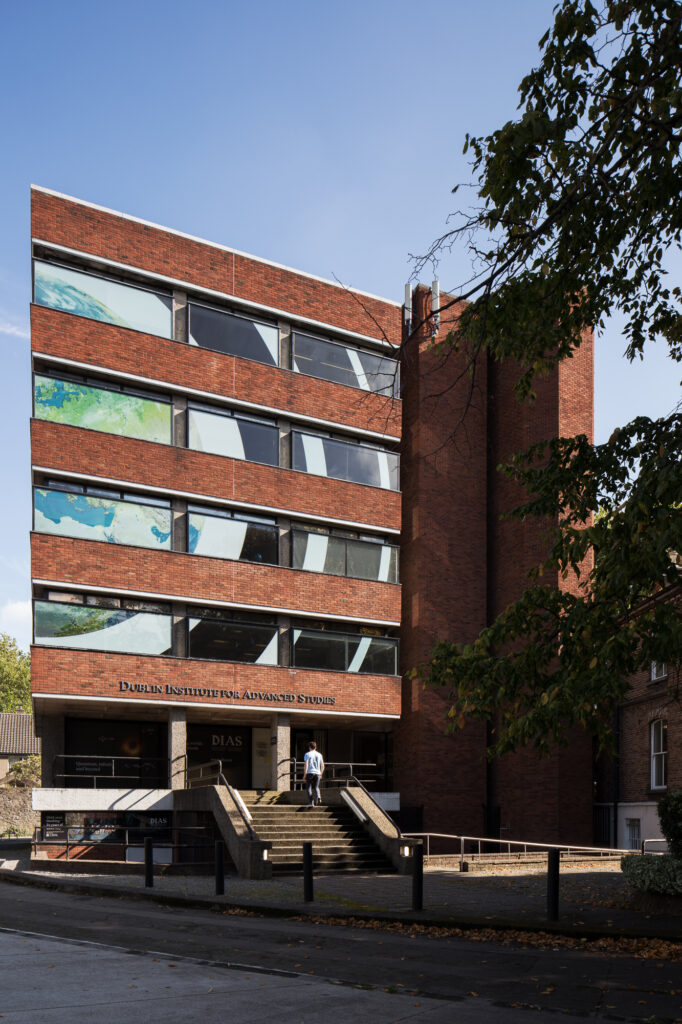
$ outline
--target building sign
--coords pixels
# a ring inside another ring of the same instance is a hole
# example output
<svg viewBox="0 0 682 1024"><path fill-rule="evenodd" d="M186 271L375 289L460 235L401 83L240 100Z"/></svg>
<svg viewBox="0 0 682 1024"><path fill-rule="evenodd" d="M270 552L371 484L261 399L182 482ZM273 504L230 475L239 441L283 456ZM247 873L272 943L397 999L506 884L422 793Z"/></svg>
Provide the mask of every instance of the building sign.
<svg viewBox="0 0 682 1024"><path fill-rule="evenodd" d="M251 728L228 726L217 726L189 723L187 729L187 753L190 766L202 764L217 760L221 761L221 769L230 784L240 788L248 788L251 783L251 750L252 732Z"/></svg>
<svg viewBox="0 0 682 1024"><path fill-rule="evenodd" d="M242 690L157 684L143 683L120 680L119 685L120 692L135 695L143 696L147 694L154 695L190 697L213 701L234 701L247 704L294 704L298 706L332 706L336 704L336 698L332 696L300 693L279 693L246 689Z"/></svg>
<svg viewBox="0 0 682 1024"><path fill-rule="evenodd" d="M66 824L66 816L64 812L43 812L42 817L42 836L44 841L49 842L65 842L67 837Z"/></svg>

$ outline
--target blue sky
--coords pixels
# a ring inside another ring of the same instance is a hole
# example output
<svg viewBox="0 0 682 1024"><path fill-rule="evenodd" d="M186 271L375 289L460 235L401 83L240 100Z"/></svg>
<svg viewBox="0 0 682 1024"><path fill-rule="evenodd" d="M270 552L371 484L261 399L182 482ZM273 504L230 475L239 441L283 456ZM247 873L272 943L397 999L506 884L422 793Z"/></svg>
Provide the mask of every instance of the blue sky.
<svg viewBox="0 0 682 1024"><path fill-rule="evenodd" d="M342 5L310 0L262 0L258 5L215 0L119 2L115 6L70 0L5 5L0 43L0 125L3 141L0 249L0 358L4 394L0 409L4 497L0 505L0 627L26 647L30 641L28 532L30 528L28 307L29 303L29 184L35 183L398 300L410 274L409 253L421 253L440 232L452 207L451 186L468 179L468 163L461 153L465 133L486 134L515 114L518 82L537 59L537 41L551 21L552 0L479 0L423 0L419 6L399 0L346 0ZM637 414L663 415L679 397L679 371L655 350L634 368L621 358L624 345L615 322L598 341L596 373L596 435L603 441L616 424ZM456 251L440 268L441 287L455 287L467 272L465 253Z"/></svg>

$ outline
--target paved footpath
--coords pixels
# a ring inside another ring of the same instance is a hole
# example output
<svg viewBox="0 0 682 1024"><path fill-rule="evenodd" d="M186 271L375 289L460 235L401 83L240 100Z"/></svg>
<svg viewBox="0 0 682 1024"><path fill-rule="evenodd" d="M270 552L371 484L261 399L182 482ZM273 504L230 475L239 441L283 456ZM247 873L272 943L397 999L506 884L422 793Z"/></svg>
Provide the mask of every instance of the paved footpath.
<svg viewBox="0 0 682 1024"><path fill-rule="evenodd" d="M428 921L439 924L539 929L546 926L546 876L542 872L488 876L441 870L424 871L424 911L412 911L412 878L395 875L348 875L322 876L315 879L313 903L304 903L302 877L252 881L228 875L225 880L225 896L215 897L214 879L209 876L156 876L153 889L145 889L142 876L109 876L38 871L30 867L27 859L0 861L0 878L26 883L119 893L193 904L222 904L273 912ZM682 924L677 907L663 905L652 909L633 898L616 864L598 871L561 871L559 929L587 934L638 935L682 940Z"/></svg>

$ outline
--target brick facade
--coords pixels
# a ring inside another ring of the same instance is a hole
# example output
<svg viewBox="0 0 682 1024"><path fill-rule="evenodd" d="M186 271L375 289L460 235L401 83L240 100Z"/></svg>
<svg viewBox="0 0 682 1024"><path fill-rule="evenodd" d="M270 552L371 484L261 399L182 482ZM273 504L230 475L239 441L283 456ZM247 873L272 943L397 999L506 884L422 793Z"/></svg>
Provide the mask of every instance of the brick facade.
<svg viewBox="0 0 682 1024"><path fill-rule="evenodd" d="M401 543L400 586L280 567L34 533L31 539L33 580L113 593L163 594L199 604L203 601L282 610L388 626L400 621L402 682L399 677L33 646L33 691L43 719L60 714L165 716L171 706L222 721L263 723L289 713L312 729L392 731L394 783L403 807L421 814L424 829L480 835L490 826L492 808L509 838L587 841L591 816L591 750L588 738L576 735L570 749L540 764L526 751L491 766L485 761L486 725L475 721L455 736L445 733L446 694L423 689L409 674L441 637L468 642L523 589L527 568L542 557L543 538L536 524L498 521L520 496L495 468L513 451L556 434L592 430L592 353L590 337L577 355L541 382L535 403L520 407L513 392L515 369L477 358L472 376L467 350L443 356L432 348L429 328L423 327L401 351L402 401L34 304L31 310L33 364L41 373L78 372L158 390L168 397L199 395L201 402L240 403L277 419L280 430L313 420L313 429L391 443L400 438L401 492L35 419L31 422L32 464L49 479L50 471L101 481L276 510L281 516L358 524L360 532L385 531L388 543ZM37 189L32 197L32 235L41 259L56 245L55 259L82 261L103 271L113 262L133 275L160 275L167 289L206 301L205 288L221 294L226 309L240 309L240 302L259 303L264 319L362 348L363 338L400 345L403 311L395 304L217 246ZM415 323L430 312L431 292L420 285L413 294ZM456 307L443 316L439 337L443 338L458 316Z"/></svg>

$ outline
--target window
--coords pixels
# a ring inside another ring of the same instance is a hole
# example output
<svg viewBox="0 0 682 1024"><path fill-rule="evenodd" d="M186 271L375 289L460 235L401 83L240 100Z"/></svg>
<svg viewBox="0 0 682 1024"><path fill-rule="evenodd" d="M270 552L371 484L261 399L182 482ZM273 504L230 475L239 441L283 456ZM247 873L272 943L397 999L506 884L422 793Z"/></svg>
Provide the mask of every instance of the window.
<svg viewBox="0 0 682 1024"><path fill-rule="evenodd" d="M249 620L245 618L246 613L213 608L189 608L189 657L215 660L267 665L278 665L278 627L272 616L255 617Z"/></svg>
<svg viewBox="0 0 682 1024"><path fill-rule="evenodd" d="M293 540L292 563L294 568L361 579L381 581L396 583L398 579L398 549L375 538L350 538L316 530L309 530L295 527L292 531Z"/></svg>
<svg viewBox="0 0 682 1024"><path fill-rule="evenodd" d="M399 490L399 457L395 452L365 444L339 440L325 435L314 435L293 430L292 468L304 472L391 490Z"/></svg>
<svg viewBox="0 0 682 1024"><path fill-rule="evenodd" d="M650 677L652 682L662 680L667 678L667 667L666 663L653 661L651 663L651 672Z"/></svg>
<svg viewBox="0 0 682 1024"><path fill-rule="evenodd" d="M153 655L171 654L171 614L167 605L77 593L50 591L46 600L35 600L34 605L34 625L35 645Z"/></svg>
<svg viewBox="0 0 682 1024"><path fill-rule="evenodd" d="M664 789L667 785L667 758L668 754L667 735L667 720L659 719L652 722L650 726L651 772L651 790Z"/></svg>
<svg viewBox="0 0 682 1024"><path fill-rule="evenodd" d="M39 532L63 536L167 550L171 549L171 517L170 502L86 485L57 482L50 487L34 487L34 529Z"/></svg>
<svg viewBox="0 0 682 1024"><path fill-rule="evenodd" d="M396 675L398 670L397 665L398 641L389 637L356 633L337 633L325 630L316 630L305 628L293 628L292 633L292 662L294 667L320 669L353 673Z"/></svg>
<svg viewBox="0 0 682 1024"><path fill-rule="evenodd" d="M188 549L190 553L214 557L277 565L279 560L279 537L275 519L245 515L239 513L190 505L188 509Z"/></svg>
<svg viewBox="0 0 682 1024"><path fill-rule="evenodd" d="M79 270L41 261L34 261L34 300L37 304L170 339L172 335L172 299L170 295L144 288L138 287Z"/></svg>
<svg viewBox="0 0 682 1024"><path fill-rule="evenodd" d="M192 303L188 306L189 314L189 344L275 366L279 365L279 331L275 326L257 322L242 316Z"/></svg>
<svg viewBox="0 0 682 1024"><path fill-rule="evenodd" d="M630 818L625 821L627 833L628 848L632 850L639 850L641 846L641 820L638 818Z"/></svg>
<svg viewBox="0 0 682 1024"><path fill-rule="evenodd" d="M259 417L254 417L192 404L188 410L188 447L195 450L227 456L232 458L275 466L279 465L279 430L274 421Z"/></svg>
<svg viewBox="0 0 682 1024"><path fill-rule="evenodd" d="M36 374L34 378L34 416L39 419L161 443L169 444L171 440L171 409L169 401L157 396L148 395L132 389L125 389L109 383L105 386L75 379L58 378Z"/></svg>
<svg viewBox="0 0 682 1024"><path fill-rule="evenodd" d="M398 363L394 359L295 332L293 338L293 367L296 372L384 395L399 397Z"/></svg>

